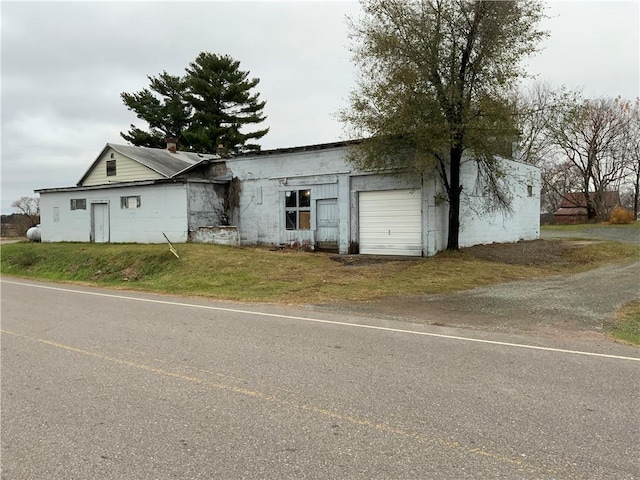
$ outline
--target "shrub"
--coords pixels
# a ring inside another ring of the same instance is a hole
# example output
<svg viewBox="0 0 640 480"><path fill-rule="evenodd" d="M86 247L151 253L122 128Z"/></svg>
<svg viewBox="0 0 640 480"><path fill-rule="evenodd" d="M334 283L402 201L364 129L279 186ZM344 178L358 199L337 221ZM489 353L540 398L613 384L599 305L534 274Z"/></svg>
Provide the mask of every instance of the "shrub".
<svg viewBox="0 0 640 480"><path fill-rule="evenodd" d="M610 215L609 222L612 224L629 224L634 221L634 217L633 213L618 205L612 211Z"/></svg>

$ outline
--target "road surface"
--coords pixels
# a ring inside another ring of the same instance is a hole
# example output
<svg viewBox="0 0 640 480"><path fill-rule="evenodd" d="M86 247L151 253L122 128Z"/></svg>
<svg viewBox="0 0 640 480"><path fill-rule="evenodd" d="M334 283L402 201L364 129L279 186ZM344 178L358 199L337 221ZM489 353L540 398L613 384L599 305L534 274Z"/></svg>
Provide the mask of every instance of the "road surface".
<svg viewBox="0 0 640 480"><path fill-rule="evenodd" d="M640 351L608 341L589 348L548 339L463 330L260 305L245 305L33 282L4 277L1 284L2 410L2 479L211 479L215 478L340 479L589 478L640 479L640 396Z"/></svg>

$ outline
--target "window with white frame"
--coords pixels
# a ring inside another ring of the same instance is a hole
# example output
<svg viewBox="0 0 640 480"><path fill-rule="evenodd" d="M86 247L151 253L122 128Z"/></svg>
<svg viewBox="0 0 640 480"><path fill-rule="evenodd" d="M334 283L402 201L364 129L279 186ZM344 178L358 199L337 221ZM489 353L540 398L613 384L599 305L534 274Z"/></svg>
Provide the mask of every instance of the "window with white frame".
<svg viewBox="0 0 640 480"><path fill-rule="evenodd" d="M122 196L121 198L120 196L121 204L121 208L124 209L135 209L140 208L141 204L141 197L139 196Z"/></svg>
<svg viewBox="0 0 640 480"><path fill-rule="evenodd" d="M311 193L309 189L304 190L293 190L285 192L285 224L287 230L309 230L311 227Z"/></svg>
<svg viewBox="0 0 640 480"><path fill-rule="evenodd" d="M73 210L86 210L86 199L70 199L70 209Z"/></svg>

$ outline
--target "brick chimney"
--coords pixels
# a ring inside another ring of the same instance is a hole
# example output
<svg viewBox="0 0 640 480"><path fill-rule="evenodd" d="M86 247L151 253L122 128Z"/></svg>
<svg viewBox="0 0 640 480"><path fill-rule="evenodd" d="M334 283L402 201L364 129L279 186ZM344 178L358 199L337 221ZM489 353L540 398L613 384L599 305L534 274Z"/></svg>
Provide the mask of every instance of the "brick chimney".
<svg viewBox="0 0 640 480"><path fill-rule="evenodd" d="M177 138L169 137L168 136L165 140L167 146L167 150L172 153L177 153L177 142L178 142Z"/></svg>

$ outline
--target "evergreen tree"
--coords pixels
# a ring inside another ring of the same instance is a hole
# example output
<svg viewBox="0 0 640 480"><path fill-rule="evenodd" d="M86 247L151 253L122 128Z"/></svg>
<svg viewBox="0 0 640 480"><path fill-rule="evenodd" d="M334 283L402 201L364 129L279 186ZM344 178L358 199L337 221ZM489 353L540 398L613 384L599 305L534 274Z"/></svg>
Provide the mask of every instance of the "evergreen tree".
<svg viewBox="0 0 640 480"><path fill-rule="evenodd" d="M146 121L149 126L148 132L131 125L128 134L120 133L123 138L134 145L139 146L161 148L165 146L165 137L176 137L180 143L184 143L183 131L190 125L192 107L185 102L186 82L183 77L170 75L165 71L157 77L148 76L150 83L149 88L136 93L122 93L121 97L128 109L134 111L140 119Z"/></svg>
<svg viewBox="0 0 640 480"><path fill-rule="evenodd" d="M185 133L187 143L196 150L214 152L219 145L223 145L225 149L235 152L242 151L259 150L259 145L246 143L247 141L261 138L268 132L268 128L247 133L241 133L241 128L247 125L259 123L266 118L262 113L266 101L259 102L259 93L250 93L259 82L258 78L248 79L248 73L239 69L240 63L229 56L219 56L208 53L202 53L186 68L188 90L185 98L194 110L191 124Z"/></svg>
<svg viewBox="0 0 640 480"><path fill-rule="evenodd" d="M150 130L146 131L132 125L127 133L121 133L122 137L133 145L162 148L166 137L177 138L181 149L210 153L216 152L219 145L223 146L225 151L234 153L259 150L261 146L247 141L261 139L269 129L245 132L244 127L262 122L266 118L262 112L266 102L259 100L259 94L251 91L259 82L258 78L248 79L249 73L239 69L241 63L227 55L221 56L203 52L187 67L185 77L174 76L164 72L157 77L149 77L150 87L136 93L122 93L121 97L128 109L134 111L139 118L148 124Z"/></svg>

